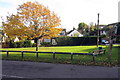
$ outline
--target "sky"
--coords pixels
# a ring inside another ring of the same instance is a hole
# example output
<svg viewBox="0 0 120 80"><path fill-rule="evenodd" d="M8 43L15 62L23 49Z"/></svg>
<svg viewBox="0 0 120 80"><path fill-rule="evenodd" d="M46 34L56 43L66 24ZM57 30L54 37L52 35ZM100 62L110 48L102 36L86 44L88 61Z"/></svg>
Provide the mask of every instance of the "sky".
<svg viewBox="0 0 120 80"><path fill-rule="evenodd" d="M78 24L81 22L83 22L89 25L92 22L97 24L98 14L97 16L98 12L100 14L99 19L99 24L108 24L118 22L118 4L119 0L0 0L0 17L3 16L4 21L9 12L9 14L16 14L17 12L18 5L20 5L24 3L25 2L29 1L33 2L37 1L41 4L42 4L47 7L52 11L54 11L61 20L61 26L69 31L70 30L74 28L72 27L78 28ZM2 19L0 18L0 24L1 26Z"/></svg>

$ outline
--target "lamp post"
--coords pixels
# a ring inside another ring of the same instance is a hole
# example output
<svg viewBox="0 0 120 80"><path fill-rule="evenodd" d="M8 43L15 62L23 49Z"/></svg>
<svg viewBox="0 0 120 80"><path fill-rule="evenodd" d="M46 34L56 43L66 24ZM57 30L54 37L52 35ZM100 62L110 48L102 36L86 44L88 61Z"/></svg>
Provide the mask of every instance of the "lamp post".
<svg viewBox="0 0 120 80"><path fill-rule="evenodd" d="M99 14L98 12L98 16L97 27L97 48L99 44Z"/></svg>

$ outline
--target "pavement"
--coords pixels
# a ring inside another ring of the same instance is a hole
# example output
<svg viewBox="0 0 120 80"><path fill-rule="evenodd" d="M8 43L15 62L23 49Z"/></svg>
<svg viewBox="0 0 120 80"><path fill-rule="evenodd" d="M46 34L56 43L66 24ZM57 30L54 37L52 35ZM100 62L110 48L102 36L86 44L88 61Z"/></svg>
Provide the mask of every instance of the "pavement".
<svg viewBox="0 0 120 80"><path fill-rule="evenodd" d="M2 77L5 78L30 78L28 79L33 78L118 78L118 68L120 67L108 67L92 66L88 66L78 65L66 64L62 64L46 63L36 62L20 61L14 61L2 60Z"/></svg>

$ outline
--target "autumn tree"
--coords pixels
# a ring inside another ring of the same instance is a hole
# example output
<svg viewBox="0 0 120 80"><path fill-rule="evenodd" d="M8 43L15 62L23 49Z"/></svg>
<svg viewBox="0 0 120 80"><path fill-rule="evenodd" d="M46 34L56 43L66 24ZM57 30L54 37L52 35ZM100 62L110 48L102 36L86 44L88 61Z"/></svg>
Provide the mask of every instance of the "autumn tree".
<svg viewBox="0 0 120 80"><path fill-rule="evenodd" d="M26 32L24 31L28 28L25 26L24 25L22 21L21 21L19 16L17 15L12 15L14 14L7 16L7 20L2 22L3 33L4 33L8 36L9 40L11 40L15 39L16 35L17 37L21 37L24 38L26 36L24 36Z"/></svg>
<svg viewBox="0 0 120 80"><path fill-rule="evenodd" d="M60 32L62 29L59 27L60 25L61 20L60 19L55 13L50 11L48 8L49 7L46 7L41 4L40 4L37 2L31 3L33 2L27 2L19 6L19 8L17 10L17 15L15 16L13 16L13 20L7 20L10 21L9 24L5 24L7 25L7 29L5 27L6 31L5 31L6 33L8 28L8 31L9 32L10 30L9 29L13 29L10 27L13 25L15 25L15 29L11 30L12 32L11 34L7 34L7 35L12 36L14 35L19 36L23 36L27 38L34 39L36 39L37 42L36 45L37 43L36 47L36 51L38 51L38 40L44 38L46 38L57 37Z"/></svg>

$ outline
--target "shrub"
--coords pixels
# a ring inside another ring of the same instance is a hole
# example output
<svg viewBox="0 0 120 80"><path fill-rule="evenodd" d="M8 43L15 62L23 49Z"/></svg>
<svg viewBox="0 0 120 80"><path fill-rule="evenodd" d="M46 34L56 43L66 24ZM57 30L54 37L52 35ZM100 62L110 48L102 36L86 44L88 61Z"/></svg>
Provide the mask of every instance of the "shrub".
<svg viewBox="0 0 120 80"><path fill-rule="evenodd" d="M24 40L26 41L15 42L11 41L10 44L10 48L15 48L28 47L32 47L33 45L30 40Z"/></svg>
<svg viewBox="0 0 120 80"><path fill-rule="evenodd" d="M24 43L24 41L19 41L21 42L14 42L17 44L17 48L19 48L23 47Z"/></svg>
<svg viewBox="0 0 120 80"><path fill-rule="evenodd" d="M32 44L30 40L25 40L24 43L24 47L32 47Z"/></svg>
<svg viewBox="0 0 120 80"><path fill-rule="evenodd" d="M51 42L43 42L42 41L41 46L45 46L48 47L46 46L51 46Z"/></svg>
<svg viewBox="0 0 120 80"><path fill-rule="evenodd" d="M17 46L16 42L12 42L14 41L10 42L10 48L17 48Z"/></svg>
<svg viewBox="0 0 120 80"><path fill-rule="evenodd" d="M33 42L32 47L36 47L36 43L34 43Z"/></svg>
<svg viewBox="0 0 120 80"><path fill-rule="evenodd" d="M9 48L11 46L9 44L11 43L6 42L2 42L4 43L0 43L2 44L2 48Z"/></svg>

